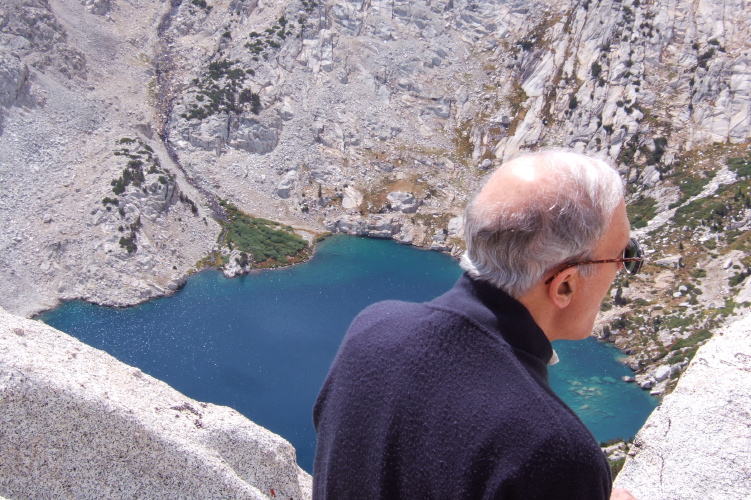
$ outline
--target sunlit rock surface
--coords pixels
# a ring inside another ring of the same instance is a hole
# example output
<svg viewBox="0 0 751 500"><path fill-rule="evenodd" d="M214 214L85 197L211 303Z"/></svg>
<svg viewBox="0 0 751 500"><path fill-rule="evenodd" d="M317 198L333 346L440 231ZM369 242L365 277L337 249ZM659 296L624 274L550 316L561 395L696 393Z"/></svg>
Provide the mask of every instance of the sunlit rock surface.
<svg viewBox="0 0 751 500"><path fill-rule="evenodd" d="M629 490L638 500L745 499L751 489L751 465L749 447L751 443L751 379L748 375L751 370L751 316L747 316L714 334L713 338L699 350L675 389L652 414L635 439L632 451L633 457L628 459L615 484Z"/></svg>
<svg viewBox="0 0 751 500"><path fill-rule="evenodd" d="M283 498L305 499L311 497L311 477L297 466L294 449L287 441L250 421L230 408L197 402L135 368L121 363L114 358L40 322L23 319L0 310L0 484L0 495L9 498L225 498L248 499Z"/></svg>

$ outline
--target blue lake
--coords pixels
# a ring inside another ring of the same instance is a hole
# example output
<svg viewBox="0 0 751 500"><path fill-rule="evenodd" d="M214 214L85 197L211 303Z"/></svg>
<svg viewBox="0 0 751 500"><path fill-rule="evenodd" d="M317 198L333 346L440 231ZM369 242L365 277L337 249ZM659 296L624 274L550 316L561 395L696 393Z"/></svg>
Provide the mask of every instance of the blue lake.
<svg viewBox="0 0 751 500"><path fill-rule="evenodd" d="M398 245L390 241L348 237L332 237L319 244L314 258L302 265L277 270L263 271L228 280L215 270L193 275L179 293L131 308L115 309L74 301L41 315L39 319L164 381L195 400L233 407L253 421L283 436L295 446L300 466L311 472L315 445L312 412L314 401L347 327L357 313L372 302L388 299L427 301L450 289L462 271L449 256ZM598 440L633 437L658 402L636 386L620 381L632 372L617 360L621 354L614 348L591 338L580 342L554 342L562 362L550 368L551 387L576 411Z"/></svg>

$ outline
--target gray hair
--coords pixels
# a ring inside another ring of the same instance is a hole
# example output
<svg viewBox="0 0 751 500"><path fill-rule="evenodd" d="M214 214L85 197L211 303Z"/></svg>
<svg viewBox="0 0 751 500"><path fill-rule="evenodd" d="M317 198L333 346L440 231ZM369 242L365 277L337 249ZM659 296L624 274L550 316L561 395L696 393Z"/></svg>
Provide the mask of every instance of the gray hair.
<svg viewBox="0 0 751 500"><path fill-rule="evenodd" d="M543 182L537 195L525 200L499 199L493 203L478 203L477 195L467 207L465 214L465 230L466 250L461 259L461 265L473 278L490 283L516 298L522 297L550 271L561 264L582 260L591 260L594 249L609 227L614 213L624 196L623 183L618 173L603 161L571 152L557 151L547 151L524 155L549 171L553 182ZM580 271L585 276L593 272L592 266L583 266Z"/></svg>

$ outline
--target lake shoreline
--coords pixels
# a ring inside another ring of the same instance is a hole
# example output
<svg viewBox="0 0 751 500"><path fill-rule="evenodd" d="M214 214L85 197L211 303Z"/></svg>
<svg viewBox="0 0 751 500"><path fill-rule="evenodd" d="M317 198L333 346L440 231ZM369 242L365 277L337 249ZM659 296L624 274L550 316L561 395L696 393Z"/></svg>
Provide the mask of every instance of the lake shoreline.
<svg viewBox="0 0 751 500"><path fill-rule="evenodd" d="M225 276L225 279L231 279L243 276L255 276L267 271L278 271L291 268L308 263L316 256L320 243L331 238L345 237L352 238L362 238L374 240L385 240L392 241L401 246L410 247L423 251L440 253L457 260L448 250L434 250L419 245L407 244L392 238L375 237L366 235L351 235L344 233L325 232L317 235L309 242L310 248L310 255L307 259L289 264L272 267L252 267L246 272L239 273L233 276ZM101 301L95 298L79 297L64 300L60 300L53 306L44 308L30 316L30 319L37 319L50 311L56 309L69 302L81 301L99 306L117 309L133 308L156 299L173 296L184 288L188 279L206 271L222 271L222 267L207 266L202 268L193 270L177 280L177 286L168 289L159 294L129 303L113 303L105 300ZM634 358L632 354L616 345L613 338L603 338L598 335L596 329L589 334L599 342L612 345L622 353L623 357L620 361L635 374L641 372L632 368L629 361Z"/></svg>
<svg viewBox="0 0 751 500"><path fill-rule="evenodd" d="M100 307L86 302L72 302L39 318L43 321L163 381L196 400L233 407L253 421L289 439L300 452L302 467L311 465L315 438L310 413L328 368L352 319L367 305L384 300L429 301L451 288L462 272L454 260L438 252L420 252L389 241L370 238L334 238L323 243L307 266L290 266L233 280L225 278L220 271L196 273L178 295L129 308ZM551 379L559 379L557 392L572 400L571 407L597 423L596 435L602 440L634 434L657 402L643 391L618 379L631 371L617 360L621 353L613 347L588 339L554 346L564 362L551 368ZM629 413L644 406L637 417ZM622 403L621 391L630 399ZM631 422L626 430L620 422ZM598 407L604 403L613 409Z"/></svg>

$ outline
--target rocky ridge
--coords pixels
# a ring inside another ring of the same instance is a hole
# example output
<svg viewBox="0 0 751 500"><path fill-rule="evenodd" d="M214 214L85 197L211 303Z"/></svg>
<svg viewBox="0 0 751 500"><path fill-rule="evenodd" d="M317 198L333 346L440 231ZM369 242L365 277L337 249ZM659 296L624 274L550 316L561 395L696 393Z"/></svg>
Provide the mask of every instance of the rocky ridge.
<svg viewBox="0 0 751 500"><path fill-rule="evenodd" d="M213 248L219 227L207 212L197 191L181 179L164 146L156 139L153 103L148 92L149 75L155 74L150 58L162 5L137 4L139 23L129 22L114 30L115 20L101 13L102 1L87 6L77 2L50 3L45 0L0 2L0 54L18 70L2 83L17 92L1 93L8 106L0 109L4 115L0 149L0 219L3 230L0 234L0 286L3 291L3 306L26 316L67 299L81 298L111 305L127 305L176 290L192 267ZM122 180L129 161L143 161L142 181L126 184L118 196L112 183ZM122 139L137 140L146 147L140 159L115 154L127 146ZM191 205L179 201L187 198L201 203L196 214ZM127 240L136 241L137 249L128 250ZM140 226L134 240L134 225ZM118 198L117 204L106 202Z"/></svg>
<svg viewBox="0 0 751 500"><path fill-rule="evenodd" d="M0 495L10 498L221 498L264 499L278 497L300 499L311 498L311 477L297 466L294 449L287 441L250 421L232 409L194 401L146 374L39 322L23 319L0 310L0 400L3 410L0 420Z"/></svg>
<svg viewBox="0 0 751 500"><path fill-rule="evenodd" d="M745 409L749 407L751 357L747 353L751 347L751 315L745 317L719 331L707 344L700 348L675 389L652 414L635 439L627 460L615 483L616 487L626 488L641 500L745 498L751 488L747 443L750 439L751 417Z"/></svg>

